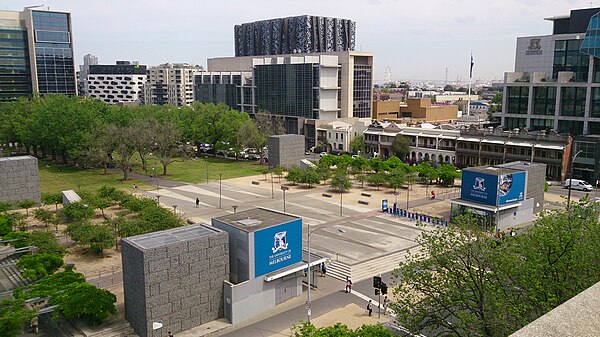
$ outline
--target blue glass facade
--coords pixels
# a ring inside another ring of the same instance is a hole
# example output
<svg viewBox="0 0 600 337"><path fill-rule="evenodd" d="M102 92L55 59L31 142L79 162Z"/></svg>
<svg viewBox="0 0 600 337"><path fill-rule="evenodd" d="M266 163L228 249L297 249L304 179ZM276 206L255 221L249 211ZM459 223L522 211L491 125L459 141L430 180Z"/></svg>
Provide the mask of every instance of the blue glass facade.
<svg viewBox="0 0 600 337"><path fill-rule="evenodd" d="M25 29L13 28L15 29L0 29L0 102L11 101L15 100L23 96L30 96L32 93L31 76L29 62L27 39L27 34Z"/></svg>
<svg viewBox="0 0 600 337"><path fill-rule="evenodd" d="M580 52L596 57L600 57L600 12L591 17L588 26L585 37L581 45Z"/></svg>
<svg viewBox="0 0 600 337"><path fill-rule="evenodd" d="M70 25L69 14L52 12L32 11L32 17L34 33L38 87L39 93L61 93L71 95L75 95L76 91L75 70L74 66L73 51L71 46Z"/></svg>

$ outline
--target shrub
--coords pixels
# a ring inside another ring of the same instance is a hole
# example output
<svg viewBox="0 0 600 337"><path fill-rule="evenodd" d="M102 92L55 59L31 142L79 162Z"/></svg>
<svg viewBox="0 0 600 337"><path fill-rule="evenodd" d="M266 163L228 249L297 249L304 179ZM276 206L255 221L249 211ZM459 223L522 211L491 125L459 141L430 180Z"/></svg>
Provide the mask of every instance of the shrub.
<svg viewBox="0 0 600 337"><path fill-rule="evenodd" d="M61 267L64 263L62 256L52 253L42 253L44 254L26 255L22 256L17 263L18 268L25 270L23 276L28 279L35 280L52 274Z"/></svg>

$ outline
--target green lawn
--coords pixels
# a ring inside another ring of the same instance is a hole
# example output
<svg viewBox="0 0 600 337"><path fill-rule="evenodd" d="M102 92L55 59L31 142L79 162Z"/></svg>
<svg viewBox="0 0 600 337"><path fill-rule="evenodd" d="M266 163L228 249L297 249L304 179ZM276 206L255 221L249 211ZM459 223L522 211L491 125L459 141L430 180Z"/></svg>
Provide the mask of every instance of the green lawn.
<svg viewBox="0 0 600 337"><path fill-rule="evenodd" d="M129 180L125 182L122 181L122 174L112 173L103 176L103 170L89 169L91 170L84 170L70 166L56 164L50 161L39 160L39 170L41 185L41 193L55 193L71 189L75 191L82 190L94 191L104 185L113 186L122 189L133 190L134 184L142 188L146 187L150 188L149 184L136 180Z"/></svg>
<svg viewBox="0 0 600 337"><path fill-rule="evenodd" d="M242 160L208 157L208 176L209 180L218 180L220 172L222 175L222 179L227 179L261 174L263 169L267 166L252 162ZM204 158L199 159L184 159L170 164L167 168L167 176L163 178L190 183L198 183L206 180L206 162ZM153 174L152 168L156 167L157 173L162 174L162 165L153 157L149 157L148 162L148 170L147 174ZM134 170L138 173L144 174L139 157L136 156L135 161Z"/></svg>

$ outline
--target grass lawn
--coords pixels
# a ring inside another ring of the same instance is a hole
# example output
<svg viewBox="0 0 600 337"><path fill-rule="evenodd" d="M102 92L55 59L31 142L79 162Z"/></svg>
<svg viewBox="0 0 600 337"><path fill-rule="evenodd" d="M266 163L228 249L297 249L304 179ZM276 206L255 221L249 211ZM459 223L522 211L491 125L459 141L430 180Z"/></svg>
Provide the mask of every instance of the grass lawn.
<svg viewBox="0 0 600 337"><path fill-rule="evenodd" d="M79 189L83 190L94 191L104 185L111 186L122 189L133 190L134 184L142 188L152 188L147 184L137 180L130 180L122 182L122 174L112 173L103 176L103 170L99 169L93 169L85 170L65 165L57 164L50 161L39 160L39 170L41 185L41 193L56 193L65 190L73 190L77 192Z"/></svg>
<svg viewBox="0 0 600 337"><path fill-rule="evenodd" d="M218 180L220 172L222 175L222 179L227 179L262 174L263 169L267 166L253 162L242 160L208 157L208 176L209 180ZM167 168L167 176L163 178L190 183L198 183L206 180L206 162L204 158L198 159L182 159L171 164ZM162 166L154 157L150 156L148 160L148 171L146 174L153 174L152 168L155 167L158 173L162 174ZM139 157L136 156L135 160L134 169L137 173L144 174Z"/></svg>

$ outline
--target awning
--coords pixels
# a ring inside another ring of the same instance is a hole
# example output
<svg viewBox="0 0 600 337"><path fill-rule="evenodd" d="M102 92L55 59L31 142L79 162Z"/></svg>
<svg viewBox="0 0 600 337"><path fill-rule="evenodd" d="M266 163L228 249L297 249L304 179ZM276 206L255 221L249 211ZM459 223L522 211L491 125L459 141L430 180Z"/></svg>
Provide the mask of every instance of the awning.
<svg viewBox="0 0 600 337"><path fill-rule="evenodd" d="M551 145L538 144L534 145L534 148L540 148L556 150L564 150L565 147L564 146L556 145Z"/></svg>
<svg viewBox="0 0 600 337"><path fill-rule="evenodd" d="M498 140L483 139L482 142L485 143L500 144L504 144L504 141Z"/></svg>
<svg viewBox="0 0 600 337"><path fill-rule="evenodd" d="M303 251L303 261L294 264L271 273L264 275L264 281L268 282L290 275L303 270L307 268L308 260L308 253L305 251ZM328 259L319 255L311 253L311 257L310 266L312 267L320 264L327 261Z"/></svg>
<svg viewBox="0 0 600 337"><path fill-rule="evenodd" d="M495 213L497 211L495 206L482 204L470 201L465 200L460 198L455 198L457 199L452 199L451 198L450 203L452 203L477 209L481 209L493 212ZM519 203L514 203L503 205L498 208L501 211L507 209L514 208L522 205L522 203L518 202Z"/></svg>
<svg viewBox="0 0 600 337"><path fill-rule="evenodd" d="M478 142L481 140L478 138L462 137L458 137L457 140L464 141Z"/></svg>

